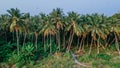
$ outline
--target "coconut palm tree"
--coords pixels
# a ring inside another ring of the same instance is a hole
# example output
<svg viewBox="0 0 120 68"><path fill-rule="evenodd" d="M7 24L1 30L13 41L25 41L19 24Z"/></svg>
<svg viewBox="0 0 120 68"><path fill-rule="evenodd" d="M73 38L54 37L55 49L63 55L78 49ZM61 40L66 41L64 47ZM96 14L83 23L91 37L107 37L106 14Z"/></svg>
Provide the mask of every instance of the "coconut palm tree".
<svg viewBox="0 0 120 68"><path fill-rule="evenodd" d="M62 9L58 8L56 9L52 9L54 10L50 13L51 19L52 19L54 24L55 24L57 31L56 35L56 39L58 44L59 52L60 50L60 44L61 46L60 41L60 29L63 29L63 25L62 21L64 13L63 13Z"/></svg>
<svg viewBox="0 0 120 68"><path fill-rule="evenodd" d="M48 20L47 16L45 15L47 14L42 13L38 14L40 15L40 21L41 25L40 23L41 27L40 25L41 29L39 32L39 34L42 34L44 38L44 52L46 52L46 43L45 45L46 41L45 38L46 40L44 33L44 29L43 28Z"/></svg>
<svg viewBox="0 0 120 68"><path fill-rule="evenodd" d="M35 43L36 51L38 46L37 45L39 32L41 29L40 17L38 15L36 16L32 16L31 19L31 26L30 24L31 28L31 32L35 35Z"/></svg>
<svg viewBox="0 0 120 68"><path fill-rule="evenodd" d="M63 37L62 41L62 45L63 49L65 49L67 44L66 39L68 31L67 28L69 23L68 22L68 16L63 16L62 22L63 24L63 30L61 31L62 33L62 39Z"/></svg>
<svg viewBox="0 0 120 68"><path fill-rule="evenodd" d="M41 31L42 32L44 33L44 37L48 36L49 34L50 41L50 45L49 43L50 49L50 53L52 53L52 41L51 41L52 39L52 35L54 35L58 32L57 31L53 22L52 21L50 16L47 16L47 20L44 25Z"/></svg>
<svg viewBox="0 0 120 68"><path fill-rule="evenodd" d="M24 21L25 26L24 35L23 46L24 46L26 39L28 34L30 34L30 14L29 13L25 13L22 18L23 23Z"/></svg>
<svg viewBox="0 0 120 68"><path fill-rule="evenodd" d="M20 13L20 10L16 8L17 9L12 8L9 10L6 11L8 12L10 17L11 17L11 22L10 20L11 23L10 28L10 32L14 32L15 29L16 33L17 43L17 49L19 55L19 48L20 50L19 45L19 33L23 32L21 31L24 30L24 24L22 20L21 21L22 15L22 13Z"/></svg>
<svg viewBox="0 0 120 68"><path fill-rule="evenodd" d="M86 42L84 42L86 37L87 37L87 44L88 46L88 39L89 35L88 37L86 36L90 34L89 33L90 31L88 27L89 26L88 23L88 19L87 21L88 13L87 15L83 15L81 16L79 26L81 26L83 32L81 36L81 40L80 42L79 40L80 44L78 52L82 50L80 49L84 50L84 43ZM82 47L83 44L83 49ZM78 45L77 44L77 46L78 46Z"/></svg>
<svg viewBox="0 0 120 68"><path fill-rule="evenodd" d="M10 18L11 17L7 14L3 14L5 15L1 15L1 29L8 31L9 30L10 22L9 24Z"/></svg>
<svg viewBox="0 0 120 68"><path fill-rule="evenodd" d="M5 15L1 15L0 22L1 22L0 25L2 31L4 31L0 33L4 33L6 42L7 42L7 33L9 30L10 25L9 20L10 22L10 16L7 14L3 14Z"/></svg>
<svg viewBox="0 0 120 68"><path fill-rule="evenodd" d="M102 39L106 39L107 35L105 33L106 27L105 22L103 17L105 16L103 15L98 15L96 12L95 14L89 15L88 14L88 18L87 18L89 22L88 25L89 25L90 33L92 38L91 43L89 54L90 54L92 46L92 43L94 43L95 47L97 45L98 52L96 53L99 53L100 41Z"/></svg>
<svg viewBox="0 0 120 68"><path fill-rule="evenodd" d="M110 24L109 26L111 27L109 28L112 33L113 33L115 41L115 45L118 52L120 55L120 52L119 47L120 47L118 42L120 37L119 38L120 34L120 23L119 19L118 19L114 17L110 17L112 18L108 18L110 19L108 20Z"/></svg>
<svg viewBox="0 0 120 68"><path fill-rule="evenodd" d="M114 23L114 27L116 24L117 26L116 28L118 31L119 27L118 29L119 25L120 21L120 13L115 13L114 15L110 17L108 21L111 22L112 26ZM120 38L120 37L119 36L119 38ZM117 24L118 24L118 25L117 25Z"/></svg>
<svg viewBox="0 0 120 68"><path fill-rule="evenodd" d="M74 12L70 12L69 11L68 16L67 20L68 18L67 23L68 21L67 27L67 31L70 31L70 35L68 41L68 45L67 49L69 52L73 39L75 33L77 36L78 36L82 34L82 29L78 24L78 23L80 19L80 15Z"/></svg>

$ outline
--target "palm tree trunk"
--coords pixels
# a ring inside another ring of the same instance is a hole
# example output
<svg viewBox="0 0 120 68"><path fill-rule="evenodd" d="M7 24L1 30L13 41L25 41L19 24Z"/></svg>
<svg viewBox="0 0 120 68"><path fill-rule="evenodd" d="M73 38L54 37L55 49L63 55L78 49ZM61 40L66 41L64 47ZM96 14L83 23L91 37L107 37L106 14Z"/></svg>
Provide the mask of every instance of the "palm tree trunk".
<svg viewBox="0 0 120 68"><path fill-rule="evenodd" d="M83 43L82 50L85 51L84 46L85 48L84 36L83 39Z"/></svg>
<svg viewBox="0 0 120 68"><path fill-rule="evenodd" d="M79 46L80 38L78 36L77 43L77 49Z"/></svg>
<svg viewBox="0 0 120 68"><path fill-rule="evenodd" d="M58 30L58 44L59 48L58 46L60 52L60 32Z"/></svg>
<svg viewBox="0 0 120 68"><path fill-rule="evenodd" d="M72 34L71 42L70 40L70 45L69 49L70 49L73 39L74 35L74 31Z"/></svg>
<svg viewBox="0 0 120 68"><path fill-rule="evenodd" d="M17 50L19 56L19 41L18 30L16 30L16 34L17 42Z"/></svg>
<svg viewBox="0 0 120 68"><path fill-rule="evenodd" d="M26 35L28 34L25 33L24 35L23 46L25 45Z"/></svg>
<svg viewBox="0 0 120 68"><path fill-rule="evenodd" d="M14 41L14 30L12 36L13 34L13 43Z"/></svg>
<svg viewBox="0 0 120 68"><path fill-rule="evenodd" d="M65 47L65 31L63 34L63 39L62 44L63 50Z"/></svg>
<svg viewBox="0 0 120 68"><path fill-rule="evenodd" d="M99 41L100 43L100 37L99 35L97 42L97 50L98 48L97 54L99 54L99 49L100 45Z"/></svg>
<svg viewBox="0 0 120 68"><path fill-rule="evenodd" d="M45 39L45 35L44 37L44 52L46 52L46 48Z"/></svg>
<svg viewBox="0 0 120 68"><path fill-rule="evenodd" d="M83 37L82 38L80 43L79 50L78 51L82 49Z"/></svg>
<svg viewBox="0 0 120 68"><path fill-rule="evenodd" d="M106 48L109 44L110 38L108 35L108 41L106 38L105 46Z"/></svg>
<svg viewBox="0 0 120 68"><path fill-rule="evenodd" d="M33 44L34 35L31 35L31 41Z"/></svg>
<svg viewBox="0 0 120 68"><path fill-rule="evenodd" d="M35 42L36 52L37 50L37 45L38 35L39 34L35 33Z"/></svg>
<svg viewBox="0 0 120 68"><path fill-rule="evenodd" d="M71 46L73 39L74 33L73 30L69 41L67 50L69 51L71 47Z"/></svg>
<svg viewBox="0 0 120 68"><path fill-rule="evenodd" d="M7 34L5 30L5 40L7 43Z"/></svg>
<svg viewBox="0 0 120 68"><path fill-rule="evenodd" d="M110 47L110 43L111 44L115 41L115 37L109 44Z"/></svg>
<svg viewBox="0 0 120 68"><path fill-rule="evenodd" d="M50 36L50 54L52 54L52 47L51 44L52 46L51 38L51 34Z"/></svg>
<svg viewBox="0 0 120 68"><path fill-rule="evenodd" d="M97 47L96 40L93 41L95 47Z"/></svg>
<svg viewBox="0 0 120 68"><path fill-rule="evenodd" d="M93 41L93 37L92 39L89 51L89 56L91 53L92 47L93 43L92 45Z"/></svg>
<svg viewBox="0 0 120 68"><path fill-rule="evenodd" d="M60 51L60 32L58 30L58 33L56 35L56 39L59 51Z"/></svg>
<svg viewBox="0 0 120 68"><path fill-rule="evenodd" d="M115 45L118 52L119 55L120 53L119 47L118 40L117 36L114 31L115 39Z"/></svg>
<svg viewBox="0 0 120 68"><path fill-rule="evenodd" d="M48 34L47 36L47 46L46 47L50 46L49 45L49 41L50 39Z"/></svg>
<svg viewBox="0 0 120 68"><path fill-rule="evenodd" d="M87 48L89 45L88 46L89 41L89 36L87 36Z"/></svg>
<svg viewBox="0 0 120 68"><path fill-rule="evenodd" d="M56 32L55 37L56 41L55 39L56 44L58 44L58 36Z"/></svg>
<svg viewBox="0 0 120 68"><path fill-rule="evenodd" d="M72 29L70 32L69 40L68 38L67 45L67 50L68 50L70 43L70 42L72 35Z"/></svg>

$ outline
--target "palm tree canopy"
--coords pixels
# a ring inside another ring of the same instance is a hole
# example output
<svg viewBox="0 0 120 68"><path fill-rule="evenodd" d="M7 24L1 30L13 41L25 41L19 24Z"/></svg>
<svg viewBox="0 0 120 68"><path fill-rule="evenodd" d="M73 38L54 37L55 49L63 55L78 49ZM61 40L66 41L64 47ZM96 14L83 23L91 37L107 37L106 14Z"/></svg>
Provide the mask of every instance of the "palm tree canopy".
<svg viewBox="0 0 120 68"><path fill-rule="evenodd" d="M11 21L10 30L12 33L14 30L14 29L20 32L22 32L23 29L24 31L24 26L25 26L22 20L21 19L23 15L23 13L20 13L20 10L16 8L17 9L12 8L9 10L6 11L8 12L10 17L11 17Z"/></svg>
<svg viewBox="0 0 120 68"><path fill-rule="evenodd" d="M67 20L67 24L65 24L69 27L67 27L67 31L71 30L72 28L74 32L74 33L79 36L80 35L82 34L83 30L83 28L79 25L78 24L80 19L80 15L72 11L73 12L69 12L68 15Z"/></svg>

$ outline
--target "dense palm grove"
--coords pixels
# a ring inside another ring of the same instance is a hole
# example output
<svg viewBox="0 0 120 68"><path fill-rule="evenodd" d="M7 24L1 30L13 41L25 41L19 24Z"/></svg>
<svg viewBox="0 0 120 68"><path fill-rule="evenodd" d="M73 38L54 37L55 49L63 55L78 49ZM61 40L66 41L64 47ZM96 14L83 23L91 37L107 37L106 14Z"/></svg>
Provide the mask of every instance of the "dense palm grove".
<svg viewBox="0 0 120 68"><path fill-rule="evenodd" d="M37 15L33 16L32 16L28 13L21 13L19 9L10 8L12 9L6 11L9 13L0 15L0 62L7 62L11 65L12 65L18 62L23 63L28 63L32 60L42 59L42 58L47 56L49 54L53 54L56 52L63 52L73 50L73 51L76 50L79 52L83 51L85 52L87 47L88 53L89 54L91 54L93 49L97 49L96 53L98 54L103 50L110 46L114 46L115 47L117 52L120 54L120 47L119 43L120 39L120 14L118 13L117 13L112 16L108 17L103 14L99 14L97 13L91 14L81 15L75 12L69 12L66 14L63 13L62 9L58 8L53 10L51 13L47 14L41 13Z"/></svg>

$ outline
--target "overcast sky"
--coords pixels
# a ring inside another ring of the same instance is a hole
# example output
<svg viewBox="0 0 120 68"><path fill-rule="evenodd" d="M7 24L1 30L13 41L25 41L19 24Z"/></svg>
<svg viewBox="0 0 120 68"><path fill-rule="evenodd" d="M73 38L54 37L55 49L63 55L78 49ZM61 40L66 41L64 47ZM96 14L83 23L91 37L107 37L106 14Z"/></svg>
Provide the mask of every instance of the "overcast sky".
<svg viewBox="0 0 120 68"><path fill-rule="evenodd" d="M82 14L87 14L96 13L96 12L101 14L104 13L104 14L109 16L115 13L120 12L120 0L0 0L0 14L6 13L6 10L12 8L17 8L21 10L21 12L28 12L32 15L35 15L40 13L41 12L47 13L51 12L53 8L58 8L56 7L63 9L63 10L65 13L70 11L74 11L79 13Z"/></svg>

